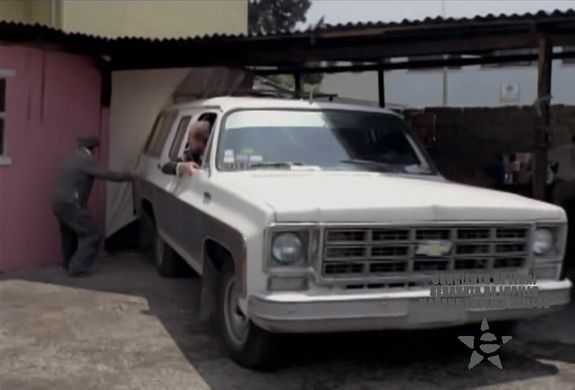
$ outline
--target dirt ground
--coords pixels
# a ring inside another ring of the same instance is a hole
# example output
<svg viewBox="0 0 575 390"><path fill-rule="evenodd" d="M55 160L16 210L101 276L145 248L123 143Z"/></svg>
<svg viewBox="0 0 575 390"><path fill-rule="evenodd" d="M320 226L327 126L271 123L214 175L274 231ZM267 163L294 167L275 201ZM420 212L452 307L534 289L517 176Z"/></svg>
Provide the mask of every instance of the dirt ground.
<svg viewBox="0 0 575 390"><path fill-rule="evenodd" d="M557 314L522 324L517 335L501 349L503 371L484 362L472 370L467 369L470 351L457 340L458 329L404 333L388 332L345 335L299 336L286 338L281 368L272 374L244 370L228 359L225 350L208 325L201 323L197 317L198 278L169 280L158 277L152 267L137 254L124 254L101 260L92 277L84 279L68 279L59 267L43 267L0 275L0 390L35 389L233 389L251 390L292 389L341 390L354 389L575 389L575 304Z"/></svg>

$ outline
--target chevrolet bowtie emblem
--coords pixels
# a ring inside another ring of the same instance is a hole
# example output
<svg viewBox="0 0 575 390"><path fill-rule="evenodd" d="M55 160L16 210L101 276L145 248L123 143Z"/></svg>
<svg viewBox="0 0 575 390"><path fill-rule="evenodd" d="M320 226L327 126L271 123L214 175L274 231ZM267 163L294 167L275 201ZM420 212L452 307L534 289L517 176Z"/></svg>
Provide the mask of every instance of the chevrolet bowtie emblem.
<svg viewBox="0 0 575 390"><path fill-rule="evenodd" d="M416 247L416 255L432 257L437 257L446 256L450 254L452 249L452 243L445 241L435 241L431 242L427 242L420 244Z"/></svg>

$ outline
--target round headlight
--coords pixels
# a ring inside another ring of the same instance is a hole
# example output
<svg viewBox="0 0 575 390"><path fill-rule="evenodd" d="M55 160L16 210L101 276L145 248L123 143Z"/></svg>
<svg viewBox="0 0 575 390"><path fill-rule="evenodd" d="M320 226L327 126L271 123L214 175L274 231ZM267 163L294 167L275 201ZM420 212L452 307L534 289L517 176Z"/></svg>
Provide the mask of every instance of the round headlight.
<svg viewBox="0 0 575 390"><path fill-rule="evenodd" d="M293 233L282 233L277 235L273 241L272 248L272 254L275 261L282 265L290 265L302 259L304 254L304 246L299 236Z"/></svg>
<svg viewBox="0 0 575 390"><path fill-rule="evenodd" d="M548 254L552 249L554 244L554 240L553 235L551 231L547 229L539 229L535 231L532 247L532 250L535 255L542 256Z"/></svg>

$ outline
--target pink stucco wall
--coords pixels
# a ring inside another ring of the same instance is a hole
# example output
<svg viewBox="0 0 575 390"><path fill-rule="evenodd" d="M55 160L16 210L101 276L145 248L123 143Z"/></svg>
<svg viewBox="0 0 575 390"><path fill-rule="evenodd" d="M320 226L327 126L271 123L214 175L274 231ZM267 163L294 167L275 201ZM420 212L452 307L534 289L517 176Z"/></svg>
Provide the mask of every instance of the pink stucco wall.
<svg viewBox="0 0 575 390"><path fill-rule="evenodd" d="M12 166L0 166L0 270L4 270L59 262L61 257L58 229L50 208L49 195L58 163L75 149L75 135L86 132L99 133L103 139L102 145L107 145L108 113L100 104L101 76L91 60L87 57L58 52L15 46L0 46L0 69L14 70L16 75L7 80L7 115L6 124L7 154L13 161ZM100 183L94 188L91 205L99 221L103 224L105 187ZM106 150L100 151L102 161L107 161Z"/></svg>

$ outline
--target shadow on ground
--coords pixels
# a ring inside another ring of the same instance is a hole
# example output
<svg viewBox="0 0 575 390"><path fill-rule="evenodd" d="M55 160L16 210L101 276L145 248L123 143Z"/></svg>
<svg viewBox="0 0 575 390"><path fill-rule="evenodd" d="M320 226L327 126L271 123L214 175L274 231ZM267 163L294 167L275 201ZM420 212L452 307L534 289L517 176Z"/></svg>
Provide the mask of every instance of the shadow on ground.
<svg viewBox="0 0 575 390"><path fill-rule="evenodd" d="M209 325L200 322L197 315L199 288L199 280L195 277L171 280L160 278L142 256L134 253L112 256L101 261L92 277L83 279L68 279L58 267L47 267L8 273L0 276L0 283L9 280L22 280L75 288L143 297L148 303L149 309L144 313L158 319L188 361L212 389L224 389L370 389L451 388L456 389L486 386L505 388L512 383L526 383L543 389L547 380L569 383L575 376L575 311L573 305L564 311L522 325L517 336L502 349L503 371L484 362L472 370L466 369L471 351L456 339L463 329L451 329L425 331L285 336L281 352L281 369L272 373L260 373L242 369L228 359L225 349Z"/></svg>

